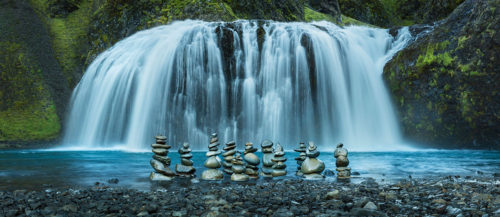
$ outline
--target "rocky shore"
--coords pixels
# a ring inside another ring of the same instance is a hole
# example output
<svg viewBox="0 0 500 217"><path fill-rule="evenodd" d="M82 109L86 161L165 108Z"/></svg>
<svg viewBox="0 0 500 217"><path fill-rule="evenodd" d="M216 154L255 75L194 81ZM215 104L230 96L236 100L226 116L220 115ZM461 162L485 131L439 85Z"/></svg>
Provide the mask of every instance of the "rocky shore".
<svg viewBox="0 0 500 217"><path fill-rule="evenodd" d="M423 179L409 179L390 184L377 183L372 179L367 179L359 183L320 181L308 181L300 179L266 180L259 182L242 183L210 182L203 181L197 182L177 180L156 185L149 191L140 191L133 189L99 185L89 187L55 188L46 187L35 191L18 190L0 191L0 216L427 216L500 216L500 178L462 177L450 177Z"/></svg>

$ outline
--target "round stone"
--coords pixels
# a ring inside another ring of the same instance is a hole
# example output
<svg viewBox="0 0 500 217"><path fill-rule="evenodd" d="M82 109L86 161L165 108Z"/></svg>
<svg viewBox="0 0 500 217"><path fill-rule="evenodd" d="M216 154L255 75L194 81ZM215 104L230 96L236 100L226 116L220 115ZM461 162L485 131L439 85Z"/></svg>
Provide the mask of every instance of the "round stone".
<svg viewBox="0 0 500 217"><path fill-rule="evenodd" d="M271 175L274 177L282 176L286 175L286 170L276 170L276 169L272 171Z"/></svg>
<svg viewBox="0 0 500 217"><path fill-rule="evenodd" d="M171 147L170 145L162 144L152 144L151 147L154 148L155 148L170 149Z"/></svg>
<svg viewBox="0 0 500 217"><path fill-rule="evenodd" d="M265 153L263 156L262 161L264 166L270 167L275 164L274 163L272 160L272 159L274 156L273 154L269 153Z"/></svg>
<svg viewBox="0 0 500 217"><path fill-rule="evenodd" d="M164 156L166 156L168 153L169 152L168 149L159 148L156 148L152 149L152 152L157 155Z"/></svg>
<svg viewBox="0 0 500 217"><path fill-rule="evenodd" d="M164 164L164 165L169 166L171 162L171 161L170 157L163 156L157 155L153 155L153 159L157 160Z"/></svg>
<svg viewBox="0 0 500 217"><path fill-rule="evenodd" d="M264 148L268 148L273 146L273 143L269 140L265 140L261 143L261 147Z"/></svg>
<svg viewBox="0 0 500 217"><path fill-rule="evenodd" d="M236 157L232 156L226 156L225 158L224 156L224 161L229 162L230 162Z"/></svg>
<svg viewBox="0 0 500 217"><path fill-rule="evenodd" d="M307 153L307 157L312 158L317 158L320 154L320 152L318 151L310 151Z"/></svg>
<svg viewBox="0 0 500 217"><path fill-rule="evenodd" d="M206 180L220 180L224 178L223 172L219 170L215 169L208 169L203 172L201 176L201 179Z"/></svg>
<svg viewBox="0 0 500 217"><path fill-rule="evenodd" d="M181 164L185 165L186 166L192 166L193 165L193 161L188 159L182 158L181 159Z"/></svg>
<svg viewBox="0 0 500 217"><path fill-rule="evenodd" d="M334 153L334 157L337 158L339 156L343 156L347 157L348 153L347 149L343 148L337 148Z"/></svg>
<svg viewBox="0 0 500 217"><path fill-rule="evenodd" d="M206 153L206 156L209 157L218 155L222 152L218 151L210 151Z"/></svg>
<svg viewBox="0 0 500 217"><path fill-rule="evenodd" d="M256 154L252 153L248 153L244 155L244 160L249 164L254 165L258 165L260 162L260 160Z"/></svg>
<svg viewBox="0 0 500 217"><path fill-rule="evenodd" d="M189 149L190 146L189 143L183 143L183 147L186 149Z"/></svg>
<svg viewBox="0 0 500 217"><path fill-rule="evenodd" d="M245 171L245 167L241 165L233 165L232 167L232 171L235 173L243 173Z"/></svg>
<svg viewBox="0 0 500 217"><path fill-rule="evenodd" d="M164 175L171 176L175 176L176 174L169 168L164 166L161 162L154 159L151 159L150 162L151 165L155 171Z"/></svg>
<svg viewBox="0 0 500 217"><path fill-rule="evenodd" d="M233 173L231 176L231 180L234 181L248 181L249 177L248 175L244 174L239 174Z"/></svg>
<svg viewBox="0 0 500 217"><path fill-rule="evenodd" d="M325 164L321 161L315 158L308 158L302 163L301 168L301 172L305 174L310 174L315 173L320 174L325 168Z"/></svg>
<svg viewBox="0 0 500 217"><path fill-rule="evenodd" d="M211 156L213 157L209 157L205 162L204 165L205 167L214 169L222 167L221 166L220 160L215 156Z"/></svg>
<svg viewBox="0 0 500 217"><path fill-rule="evenodd" d="M349 161L346 156L338 156L336 162L336 166L339 167L347 167L349 165Z"/></svg>

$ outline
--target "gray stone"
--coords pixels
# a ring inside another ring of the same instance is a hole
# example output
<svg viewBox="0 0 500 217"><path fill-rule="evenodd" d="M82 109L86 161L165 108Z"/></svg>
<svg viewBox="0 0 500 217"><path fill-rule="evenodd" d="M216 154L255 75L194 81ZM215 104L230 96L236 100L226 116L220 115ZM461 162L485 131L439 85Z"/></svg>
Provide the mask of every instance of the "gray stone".
<svg viewBox="0 0 500 217"><path fill-rule="evenodd" d="M245 167L241 165L233 165L232 167L232 171L235 173L243 173L245 171Z"/></svg>
<svg viewBox="0 0 500 217"><path fill-rule="evenodd" d="M377 206L372 202L371 201L367 203L366 204L363 208L371 210L377 210Z"/></svg>
<svg viewBox="0 0 500 217"><path fill-rule="evenodd" d="M307 155L307 157L313 158L317 158L320 154L320 152L313 150L315 151L308 151L306 155Z"/></svg>
<svg viewBox="0 0 500 217"><path fill-rule="evenodd" d="M315 158L308 158L302 163L301 167L301 171L302 173L307 175L308 174L316 173L320 174L325 168L325 164L321 161Z"/></svg>
<svg viewBox="0 0 500 217"><path fill-rule="evenodd" d="M155 154L162 156L166 156L168 153L169 152L168 149L159 148L156 148L152 149L152 152Z"/></svg>
<svg viewBox="0 0 500 217"><path fill-rule="evenodd" d="M231 176L231 180L234 181L248 181L249 177L249 176L245 174L241 174L233 173Z"/></svg>
<svg viewBox="0 0 500 217"><path fill-rule="evenodd" d="M268 148L273 146L273 143L269 140L265 140L261 143L261 147L264 148Z"/></svg>
<svg viewBox="0 0 500 217"><path fill-rule="evenodd" d="M192 150L189 148L182 148L178 150L178 153L183 154L190 153Z"/></svg>
<svg viewBox="0 0 500 217"><path fill-rule="evenodd" d="M229 162L226 161L222 162L223 167L227 168L231 168L232 166L233 165Z"/></svg>
<svg viewBox="0 0 500 217"><path fill-rule="evenodd" d="M285 169L286 167L286 165L284 163L280 162L278 163L277 163L271 167L274 169Z"/></svg>
<svg viewBox="0 0 500 217"><path fill-rule="evenodd" d="M218 148L216 147L213 147L209 148L209 151L218 151Z"/></svg>
<svg viewBox="0 0 500 217"><path fill-rule="evenodd" d="M150 163L154 170L158 172L159 173L169 176L175 176L175 173L169 168L164 166L164 164L157 160L151 158Z"/></svg>
<svg viewBox="0 0 500 217"><path fill-rule="evenodd" d="M269 148L263 148L262 151L264 153L272 153L273 152L273 148L271 147Z"/></svg>
<svg viewBox="0 0 500 217"><path fill-rule="evenodd" d="M192 166L193 165L193 161L188 159L182 158L181 159L181 164L188 166Z"/></svg>
<svg viewBox="0 0 500 217"><path fill-rule="evenodd" d="M272 160L274 162L285 162L287 159L286 158L281 156L281 157L275 155L274 159L273 157Z"/></svg>
<svg viewBox="0 0 500 217"><path fill-rule="evenodd" d="M210 151L206 153L206 156L209 157L215 156L220 154L222 152L220 151Z"/></svg>
<svg viewBox="0 0 500 217"><path fill-rule="evenodd" d="M216 137L212 137L210 140L210 144L218 142L218 138Z"/></svg>
<svg viewBox="0 0 500 217"><path fill-rule="evenodd" d="M244 160L249 164L254 165L258 165L260 162L260 160L256 154L252 153L248 153L244 155Z"/></svg>
<svg viewBox="0 0 500 217"><path fill-rule="evenodd" d="M203 172L201 176L201 179L206 180L220 180L224 178L222 171L215 169L208 169Z"/></svg>
<svg viewBox="0 0 500 217"><path fill-rule="evenodd" d="M263 167L262 166L261 171L266 174L271 174L273 170L272 169L272 168L267 167Z"/></svg>
<svg viewBox="0 0 500 217"><path fill-rule="evenodd" d="M207 147L211 148L218 147L219 146L219 142L215 142L215 143L208 144L210 145Z"/></svg>
<svg viewBox="0 0 500 217"><path fill-rule="evenodd" d="M165 166L169 166L171 163L171 161L170 157L167 156L153 155L153 159L157 160L164 164Z"/></svg>
<svg viewBox="0 0 500 217"><path fill-rule="evenodd" d="M172 147L170 145L162 144L152 144L151 147L154 148L169 149Z"/></svg>
<svg viewBox="0 0 500 217"><path fill-rule="evenodd" d="M226 152L222 154L223 157L230 156L234 155L236 152L236 150L234 149L231 150Z"/></svg>
<svg viewBox="0 0 500 217"><path fill-rule="evenodd" d="M233 174L233 171L231 169L227 168L226 167L223 171L227 174Z"/></svg>
<svg viewBox="0 0 500 217"><path fill-rule="evenodd" d="M263 165L267 167L270 167L275 164L274 163L272 160L272 158L275 156L271 153L266 153L262 155L264 156L263 157L262 159Z"/></svg>
<svg viewBox="0 0 500 217"><path fill-rule="evenodd" d="M230 162L235 158L233 157L235 156L232 155L224 157L224 161L229 162Z"/></svg>
<svg viewBox="0 0 500 217"><path fill-rule="evenodd" d="M335 190L328 192L326 195L326 199L336 199L338 198L340 194L339 190Z"/></svg>
<svg viewBox="0 0 500 217"><path fill-rule="evenodd" d="M258 166L249 164L248 165L247 163L246 168L255 169L253 170L258 170Z"/></svg>
<svg viewBox="0 0 500 217"><path fill-rule="evenodd" d="M325 177L320 174L314 173L311 174L303 174L304 178L310 180L315 180L322 179Z"/></svg>
<svg viewBox="0 0 500 217"><path fill-rule="evenodd" d="M208 168L214 169L222 167L221 166L220 159L217 158L219 157L213 156L210 157L205 161L204 166Z"/></svg>
<svg viewBox="0 0 500 217"><path fill-rule="evenodd" d="M155 181L169 181L173 179L174 179L175 176L167 176L159 173L151 172L150 175L150 180Z"/></svg>
<svg viewBox="0 0 500 217"><path fill-rule="evenodd" d="M186 153L188 154L184 154L180 155L181 158L190 159L193 157L191 153Z"/></svg>
<svg viewBox="0 0 500 217"><path fill-rule="evenodd" d="M168 138L165 136L159 135L154 138L157 140L165 140Z"/></svg>
<svg viewBox="0 0 500 217"><path fill-rule="evenodd" d="M184 174L191 174L195 172L195 168L191 166L186 166L181 164L177 164L175 169L177 173Z"/></svg>
<svg viewBox="0 0 500 217"><path fill-rule="evenodd" d="M188 149L189 149L190 146L189 143L183 143L183 148Z"/></svg>
<svg viewBox="0 0 500 217"><path fill-rule="evenodd" d="M283 176L286 175L286 170L282 169L274 169L271 174L272 174L273 177Z"/></svg>
<svg viewBox="0 0 500 217"><path fill-rule="evenodd" d="M254 176L258 176L258 174L257 170L252 169L248 168L245 169L245 174L249 175L250 177Z"/></svg>

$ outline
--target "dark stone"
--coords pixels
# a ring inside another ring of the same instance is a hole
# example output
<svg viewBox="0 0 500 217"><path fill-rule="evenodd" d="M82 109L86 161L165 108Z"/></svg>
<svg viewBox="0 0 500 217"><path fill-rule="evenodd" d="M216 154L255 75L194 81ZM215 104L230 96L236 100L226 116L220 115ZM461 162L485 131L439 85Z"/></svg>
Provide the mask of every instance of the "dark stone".
<svg viewBox="0 0 500 217"><path fill-rule="evenodd" d="M114 178L107 180L108 183L113 184L118 184L119 183L119 179L117 178Z"/></svg>

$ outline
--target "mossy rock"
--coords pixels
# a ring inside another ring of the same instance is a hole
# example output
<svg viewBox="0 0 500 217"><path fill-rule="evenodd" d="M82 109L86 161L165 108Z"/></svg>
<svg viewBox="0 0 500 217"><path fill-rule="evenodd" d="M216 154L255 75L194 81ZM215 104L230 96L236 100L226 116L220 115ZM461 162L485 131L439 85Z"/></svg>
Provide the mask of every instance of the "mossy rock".
<svg viewBox="0 0 500 217"><path fill-rule="evenodd" d="M468 0L459 7L430 34L423 36L400 52L385 66L384 75L393 94L395 103L400 113L400 118L405 133L408 137L420 142L439 145L449 148L477 148L500 149L500 93L498 89L500 82L500 72L498 67L500 44L500 36L497 31L500 26L500 15L498 9L499 0L482 0L476 1Z"/></svg>

